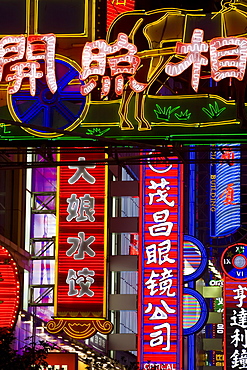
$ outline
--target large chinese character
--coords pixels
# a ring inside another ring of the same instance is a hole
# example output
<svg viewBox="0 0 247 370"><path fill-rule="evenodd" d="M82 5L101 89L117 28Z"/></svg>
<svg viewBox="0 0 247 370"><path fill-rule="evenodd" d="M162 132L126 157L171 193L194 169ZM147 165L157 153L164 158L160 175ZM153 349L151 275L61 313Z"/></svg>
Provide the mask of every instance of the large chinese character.
<svg viewBox="0 0 247 370"><path fill-rule="evenodd" d="M245 332L240 334L240 329L236 328L233 335L231 335L232 340L231 343L232 345L233 343L234 347L238 347L240 343L242 347L247 348L247 329L246 329L243 331Z"/></svg>
<svg viewBox="0 0 247 370"><path fill-rule="evenodd" d="M169 210L161 210L163 211L155 212L153 215L154 222L156 222L156 224L149 227L148 226L149 230L151 236L169 236L172 230L173 226L173 222L170 222L166 220L168 219L170 212L169 214Z"/></svg>
<svg viewBox="0 0 247 370"><path fill-rule="evenodd" d="M175 203L173 199L170 203L167 199L168 195L169 195L168 192L170 190L169 184L169 182L165 180L167 179L161 178L161 182L157 184L155 181L151 180L150 179L150 183L151 185L147 188L156 190L158 191L155 193L148 193L150 199L149 201L149 205L153 204L154 198L156 196L157 196L160 198L156 199L156 202L163 202L167 205L171 207L174 207ZM161 187L162 190L158 189L156 188Z"/></svg>
<svg viewBox="0 0 247 370"><path fill-rule="evenodd" d="M231 147L226 147L222 148L222 150L223 152L220 158L221 161L220 162L221 166L225 161L227 162L229 166L233 166L234 164L235 154Z"/></svg>
<svg viewBox="0 0 247 370"><path fill-rule="evenodd" d="M81 176L85 181L86 181L91 184L94 184L96 180L95 179L92 175L88 173L87 168L95 168L96 166L92 164L93 165L86 164L88 165L79 164L81 165L73 166L68 166L69 169L76 169L76 171L74 174L68 181L69 184L73 184L78 181ZM78 161L85 161L85 157L80 157L79 156Z"/></svg>
<svg viewBox="0 0 247 370"><path fill-rule="evenodd" d="M158 330L157 332L150 333L150 337L154 339L151 339L150 342L150 347L154 347L160 345L162 345L164 341L164 338L162 330L159 330L165 328L167 332L167 341L166 347L162 347L162 350L165 351L169 351L170 349L170 339L171 331L170 324L168 323L164 323L159 325L154 326L154 330Z"/></svg>
<svg viewBox="0 0 247 370"><path fill-rule="evenodd" d="M71 197L66 199L68 204L67 211L69 214L66 218L67 221L71 221L75 218L77 222L89 220L90 222L94 222L96 218L92 215L95 213L94 207L94 203L95 203L94 197L90 197L90 195L85 193L84 197L81 197L78 199L76 194L71 194Z"/></svg>
<svg viewBox="0 0 247 370"><path fill-rule="evenodd" d="M75 296L80 297L86 294L87 295L91 297L94 295L94 292L90 289L91 285L94 281L94 280L91 276L95 276L95 272L88 269L88 268L84 268L76 273L76 271L72 269L69 269L67 277L66 282L69 286L69 289L68 296L72 296L77 295ZM80 290L78 294L78 289L75 289L75 284L77 284L80 286Z"/></svg>
<svg viewBox="0 0 247 370"><path fill-rule="evenodd" d="M230 318L233 322L230 323L230 326L238 326L242 328L243 329L247 329L247 311L242 307L240 311L238 312L235 310L233 310L233 314Z"/></svg>
<svg viewBox="0 0 247 370"><path fill-rule="evenodd" d="M83 270L78 271L77 275L80 276L76 281L76 282L80 287L81 288L79 293L78 296L79 297L85 295L85 294L91 297L95 294L94 293L93 291L89 289L94 280L91 276L94 276L96 272L88 270L88 268L83 268Z"/></svg>
<svg viewBox="0 0 247 370"><path fill-rule="evenodd" d="M236 294L238 295L234 296L234 300L239 300L239 304L237 304L238 307L242 307L243 305L243 301L246 297L247 296L243 293L247 291L247 288L246 287L242 287L242 285L238 285L238 288L232 291L238 293Z"/></svg>
<svg viewBox="0 0 247 370"><path fill-rule="evenodd" d="M89 245L93 243L95 241L95 237L91 236L85 240L85 233L83 232L79 232L78 234L78 238L73 237L69 237L67 238L67 242L72 244L72 246L66 251L66 255L70 257L74 254L73 258L76 259L84 259L84 256L86 252L90 257L94 257L95 256L95 252L91 249ZM74 253L77 252L76 254Z"/></svg>
<svg viewBox="0 0 247 370"><path fill-rule="evenodd" d="M55 45L56 37L52 34L46 34L44 35L31 35L27 37L26 56L27 62L20 61L11 66L10 70L16 72L13 74L8 74L6 77L6 81L14 81L14 84L8 88L8 93L13 94L17 92L20 88L24 78L29 78L30 88L30 93L33 97L36 92L36 79L43 77L43 72L38 70L41 64L36 61L42 59L45 61L45 74L48 87L53 94L56 92L57 88L55 72ZM23 42L22 36L20 39L8 37L1 40L0 45L0 53L4 57L2 58L0 74L1 75L3 69L3 65L12 61L23 59L23 51L25 47L25 37ZM14 56L5 58L4 55L8 52L12 51L12 47L15 53ZM11 40L15 45L16 46L11 45ZM9 44L10 44L10 47L4 47Z"/></svg>
<svg viewBox="0 0 247 370"><path fill-rule="evenodd" d="M234 201L234 192L233 183L228 183L224 191L219 195L219 198L221 198L225 197L223 201L224 204L227 205L235 205L236 203Z"/></svg>
<svg viewBox="0 0 247 370"><path fill-rule="evenodd" d="M175 292L172 292L171 294L170 290L172 286L172 279L171 279L173 276L171 268L169 271L167 268L163 268L163 272L161 274L162 277L159 281L160 293L158 294L162 295L166 294L168 296L173 297L175 296Z"/></svg>
<svg viewBox="0 0 247 370"><path fill-rule="evenodd" d="M210 41L210 49L211 71L211 76L215 81L219 81L227 77L233 77L239 80L243 80L244 74L245 74L247 53L247 39L243 37L235 38L237 37L227 37L225 38L216 38Z"/></svg>
<svg viewBox="0 0 247 370"><path fill-rule="evenodd" d="M234 353L232 354L230 358L232 359L231 363L231 367L232 369L236 368L241 369L247 369L247 353L246 349L242 349L241 353L240 354L239 350L235 349Z"/></svg>
<svg viewBox="0 0 247 370"><path fill-rule="evenodd" d="M109 65L112 77L117 76L115 87L115 91L117 95L122 95L124 80L123 74L127 74L131 75L129 78L129 85L131 89L137 92L141 92L146 88L147 84L140 83L135 80L133 76L135 73L140 63L140 58L134 54L138 53L135 45L128 42L128 36L123 33L119 33L116 42L110 46L105 40L98 40L91 42L87 42L84 47L82 54L82 70L79 78L84 81L90 76L98 75L103 76L106 71L107 60ZM93 76L88 82L81 87L81 91L82 95L88 95L96 86L96 80ZM102 86L101 97L106 96L110 90L110 80L109 75L102 79ZM107 59L106 57L121 51L122 50L127 50L126 54L115 55Z"/></svg>
<svg viewBox="0 0 247 370"><path fill-rule="evenodd" d="M158 249L156 245L157 244L152 244L146 247L146 253L148 260L147 259L147 264L153 263L157 263L157 260L159 265L161 265L166 262L171 264L175 263L175 260L170 258L168 254L170 250L171 246L171 242L170 240L166 240L158 244Z"/></svg>
<svg viewBox="0 0 247 370"><path fill-rule="evenodd" d="M203 42L204 31L200 29L194 29L192 36L191 43L189 44L177 42L176 47L176 54L188 54L181 62L175 63L168 63L165 68L166 73L171 76L175 76L179 75L187 69L192 65L192 71L191 86L197 93L198 89L200 77L201 67L203 64L204 66L208 64L208 59L200 53L208 51L208 46L206 42Z"/></svg>

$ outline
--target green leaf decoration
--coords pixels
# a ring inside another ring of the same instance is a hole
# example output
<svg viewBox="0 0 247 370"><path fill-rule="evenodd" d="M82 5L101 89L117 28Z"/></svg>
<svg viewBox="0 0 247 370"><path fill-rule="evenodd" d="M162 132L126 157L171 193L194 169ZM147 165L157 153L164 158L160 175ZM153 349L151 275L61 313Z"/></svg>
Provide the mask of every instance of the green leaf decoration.
<svg viewBox="0 0 247 370"><path fill-rule="evenodd" d="M94 128L92 129L88 129L86 132L87 135L101 136L103 135L110 130L110 128L103 130L102 130L99 128Z"/></svg>
<svg viewBox="0 0 247 370"><path fill-rule="evenodd" d="M220 116L220 114L227 108L225 107L219 108L217 101L215 101L214 104L214 106L211 104L208 105L209 108L203 107L202 110L205 114L209 116L211 119Z"/></svg>
<svg viewBox="0 0 247 370"><path fill-rule="evenodd" d="M176 113L174 115L178 120L182 121L186 121L190 119L192 113L188 111L190 110L186 109L183 113L181 110L180 114Z"/></svg>
<svg viewBox="0 0 247 370"><path fill-rule="evenodd" d="M161 108L157 103L156 106L157 109L154 109L154 113L156 114L157 119L168 121L169 121L173 112L180 108L180 106L179 106L172 108L172 106Z"/></svg>

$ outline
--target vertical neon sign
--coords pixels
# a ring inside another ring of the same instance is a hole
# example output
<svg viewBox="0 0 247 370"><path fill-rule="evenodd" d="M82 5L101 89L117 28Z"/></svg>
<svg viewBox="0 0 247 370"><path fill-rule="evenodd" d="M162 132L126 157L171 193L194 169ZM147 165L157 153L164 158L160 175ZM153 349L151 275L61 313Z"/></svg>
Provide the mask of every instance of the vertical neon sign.
<svg viewBox="0 0 247 370"><path fill-rule="evenodd" d="M239 144L220 144L212 147L211 158L213 160L217 160L217 162L211 163L210 170L210 233L212 237L215 237L227 235L234 233L240 226L240 157Z"/></svg>
<svg viewBox="0 0 247 370"><path fill-rule="evenodd" d="M99 331L105 334L112 330L112 325L106 319L106 198L106 167L93 162L99 160L105 161L105 154L94 150L90 152L87 147L84 154L76 154L72 147L70 151L62 152L60 156L60 162L69 161L73 165L61 166L58 175L59 188L58 213L57 277L56 292L55 320L51 321L48 326L48 331L53 332L63 330L72 337L79 338L87 338Z"/></svg>
<svg viewBox="0 0 247 370"><path fill-rule="evenodd" d="M141 236L142 244L139 269L140 273L139 284L139 305L141 309L139 313L139 329L138 358L140 369L150 370L155 364L157 369L165 369L182 370L182 364L182 284L182 275L183 271L182 260L182 193L183 167L178 163L178 158L172 157L169 165L162 163L152 166L151 161L141 167L142 208Z"/></svg>
<svg viewBox="0 0 247 370"><path fill-rule="evenodd" d="M0 327L4 327L13 328L18 314L18 310L20 298L20 286L18 270L16 263L7 249L0 245Z"/></svg>
<svg viewBox="0 0 247 370"><path fill-rule="evenodd" d="M247 244L238 243L230 246L224 250L221 260L221 265L224 272L224 322L225 326L224 337L224 351L225 365L224 369L234 369L239 370L247 367L247 287Z"/></svg>

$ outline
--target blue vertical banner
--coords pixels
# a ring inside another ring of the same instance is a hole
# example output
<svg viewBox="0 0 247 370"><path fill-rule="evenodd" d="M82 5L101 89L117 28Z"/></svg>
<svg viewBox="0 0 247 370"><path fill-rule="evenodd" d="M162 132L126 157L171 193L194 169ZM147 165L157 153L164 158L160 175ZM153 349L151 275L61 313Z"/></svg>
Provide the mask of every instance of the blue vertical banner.
<svg viewBox="0 0 247 370"><path fill-rule="evenodd" d="M217 237L226 236L234 233L240 226L240 144L221 144L219 145L215 145L211 147L211 160L212 162L210 166L210 237Z"/></svg>

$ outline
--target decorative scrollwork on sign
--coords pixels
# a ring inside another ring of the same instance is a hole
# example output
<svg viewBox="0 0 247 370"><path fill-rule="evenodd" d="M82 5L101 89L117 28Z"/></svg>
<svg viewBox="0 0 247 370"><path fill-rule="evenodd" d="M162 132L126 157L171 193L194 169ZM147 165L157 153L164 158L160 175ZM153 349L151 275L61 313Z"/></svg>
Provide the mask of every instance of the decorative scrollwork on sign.
<svg viewBox="0 0 247 370"><path fill-rule="evenodd" d="M57 319L49 321L46 328L49 333L54 334L59 333L57 332L64 331L68 335L73 338L78 339L85 339L89 338L99 332L103 334L109 334L113 329L112 323L106 320L75 320Z"/></svg>
<svg viewBox="0 0 247 370"><path fill-rule="evenodd" d="M65 321L61 319L62 320L52 320L48 322L46 327L47 331L54 334L60 332L63 328L65 324Z"/></svg>

